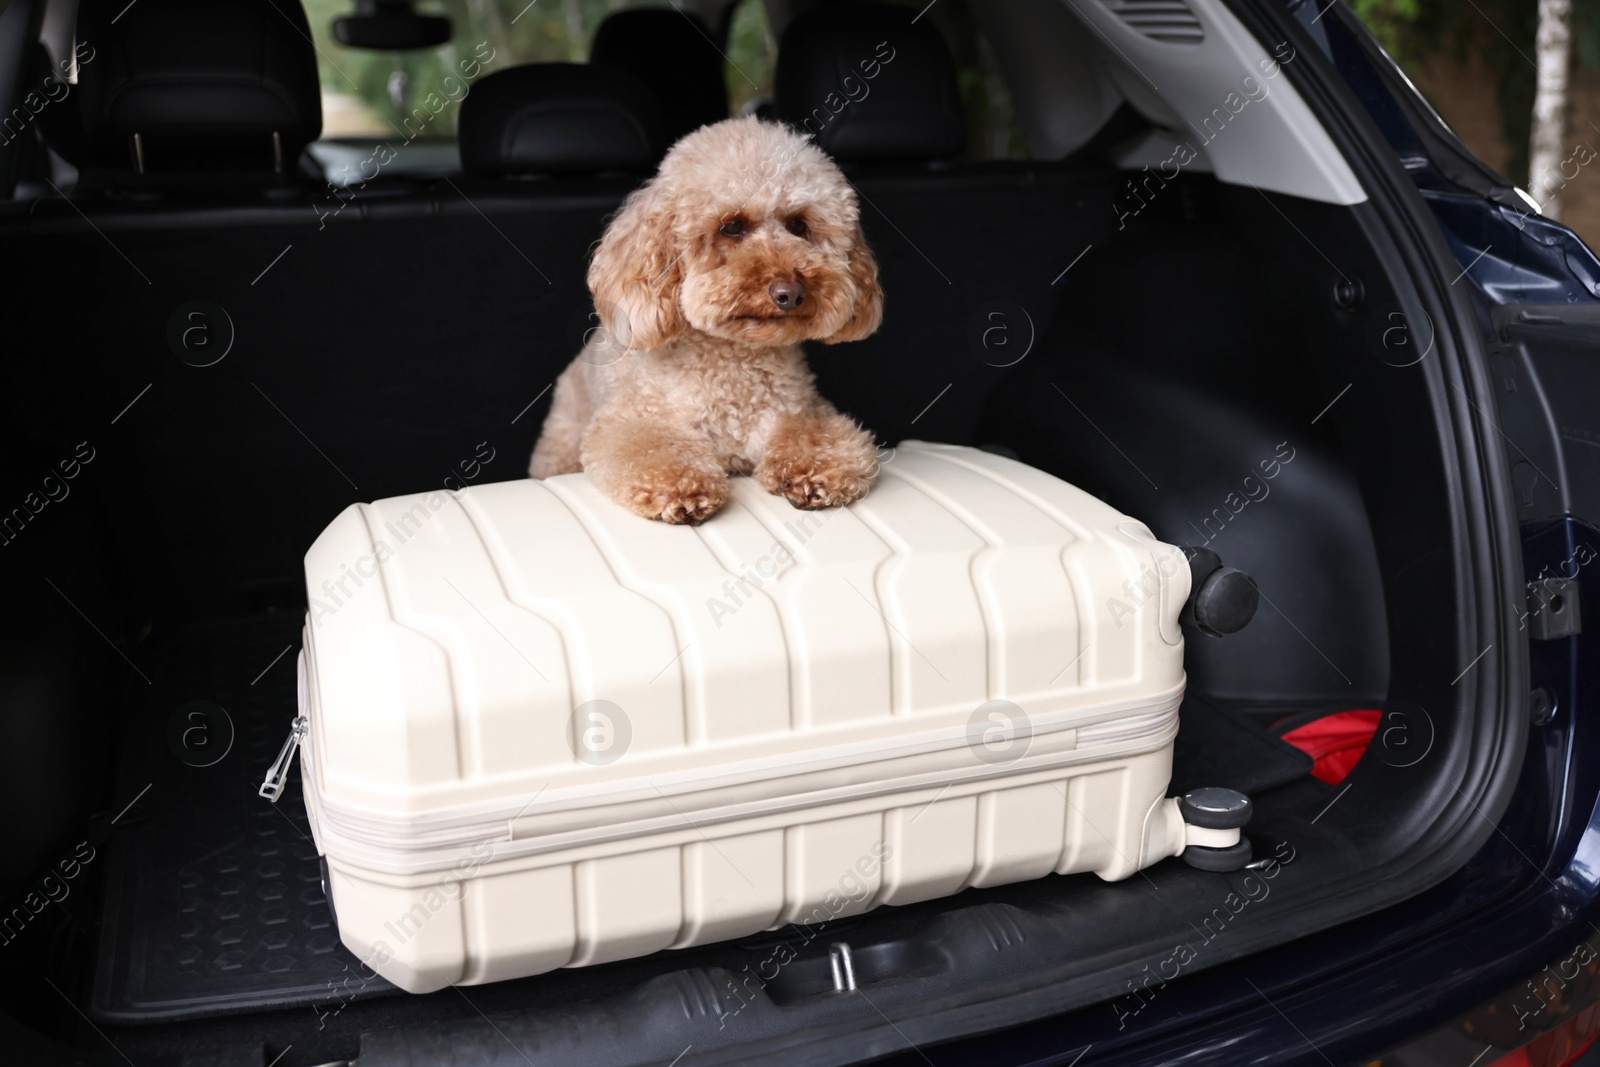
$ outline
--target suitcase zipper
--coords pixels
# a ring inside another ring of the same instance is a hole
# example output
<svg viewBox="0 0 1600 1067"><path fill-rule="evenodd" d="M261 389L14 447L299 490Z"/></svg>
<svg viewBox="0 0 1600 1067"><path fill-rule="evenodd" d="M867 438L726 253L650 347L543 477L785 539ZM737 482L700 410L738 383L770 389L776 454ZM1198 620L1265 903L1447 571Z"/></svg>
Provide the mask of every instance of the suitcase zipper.
<svg viewBox="0 0 1600 1067"><path fill-rule="evenodd" d="M495 845L509 845L518 840L514 835L513 823L531 810L532 802L524 803L516 812L509 809L491 814L486 813L468 823L431 830L412 828L397 832L392 829L361 825L331 814L320 801L314 774L307 786L323 826L349 841L399 854L436 852L486 842ZM1087 755L1090 750L1157 736L1173 727L1177 719L1178 705L1175 701L1167 707L1076 728L1078 734L1074 754ZM298 733L291 736L285 747L287 753L304 735L304 718L296 720ZM711 813L695 812L703 820ZM261 795L268 795L264 784Z"/></svg>
<svg viewBox="0 0 1600 1067"><path fill-rule="evenodd" d="M1177 706L1170 709L1152 711L1079 727L1076 740L1080 750L1124 742L1159 732L1168 727L1177 716Z"/></svg>
<svg viewBox="0 0 1600 1067"><path fill-rule="evenodd" d="M305 716L297 716L293 721L290 734L284 743L258 791L259 795L274 803L279 799L286 785L290 767L295 753L308 731L309 722Z"/></svg>

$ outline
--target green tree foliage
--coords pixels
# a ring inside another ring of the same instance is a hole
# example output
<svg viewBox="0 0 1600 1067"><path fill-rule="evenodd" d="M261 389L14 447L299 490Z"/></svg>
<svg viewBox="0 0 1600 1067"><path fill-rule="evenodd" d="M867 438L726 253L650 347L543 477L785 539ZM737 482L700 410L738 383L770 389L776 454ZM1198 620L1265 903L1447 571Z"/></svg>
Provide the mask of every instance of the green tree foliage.
<svg viewBox="0 0 1600 1067"><path fill-rule="evenodd" d="M1403 60L1406 56L1406 38L1421 12L1421 0L1346 0L1353 11L1372 31L1384 49L1397 59Z"/></svg>
<svg viewBox="0 0 1600 1067"><path fill-rule="evenodd" d="M734 9L729 29L728 62L725 71L732 113L739 114L750 101L770 96L776 59L776 42L771 32L762 0L741 0Z"/></svg>

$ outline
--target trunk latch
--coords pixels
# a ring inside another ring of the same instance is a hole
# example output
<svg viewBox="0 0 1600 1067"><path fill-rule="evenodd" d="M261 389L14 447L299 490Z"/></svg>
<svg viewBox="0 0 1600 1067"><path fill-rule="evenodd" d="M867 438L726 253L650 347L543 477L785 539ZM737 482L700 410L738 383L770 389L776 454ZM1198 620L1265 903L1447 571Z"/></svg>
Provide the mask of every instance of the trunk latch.
<svg viewBox="0 0 1600 1067"><path fill-rule="evenodd" d="M1532 639L1547 640L1571 636L1581 632L1581 618L1578 583L1574 580L1561 577L1543 577L1527 583L1527 604L1524 618Z"/></svg>

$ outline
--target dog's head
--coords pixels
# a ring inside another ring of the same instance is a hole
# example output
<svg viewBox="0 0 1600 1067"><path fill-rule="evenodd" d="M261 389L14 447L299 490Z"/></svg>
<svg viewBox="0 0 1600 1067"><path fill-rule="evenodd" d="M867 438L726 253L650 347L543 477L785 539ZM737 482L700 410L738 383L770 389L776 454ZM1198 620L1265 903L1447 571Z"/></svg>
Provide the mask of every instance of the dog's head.
<svg viewBox="0 0 1600 1067"><path fill-rule="evenodd" d="M867 338L880 324L883 300L876 263L862 236L855 192L836 165L809 140L784 126L751 117L718 122L687 135L670 150L653 179L630 196L597 247L587 276L598 314L613 338L633 351L662 347L688 329L760 346L778 346L811 339L832 343Z"/></svg>

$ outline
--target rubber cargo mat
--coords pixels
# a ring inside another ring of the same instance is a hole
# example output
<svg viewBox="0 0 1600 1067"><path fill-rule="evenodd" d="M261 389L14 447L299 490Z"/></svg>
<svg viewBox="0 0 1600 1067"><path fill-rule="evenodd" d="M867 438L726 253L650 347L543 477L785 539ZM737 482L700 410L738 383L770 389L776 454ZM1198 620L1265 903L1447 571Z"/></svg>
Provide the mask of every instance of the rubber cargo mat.
<svg viewBox="0 0 1600 1067"><path fill-rule="evenodd" d="M145 819L120 829L109 844L106 891L91 1012L98 1020L116 1022L164 1021L259 1008L328 1004L394 991L341 945L323 892L320 861L310 835L296 766L277 805L257 796L257 788L284 741L296 711L296 667L302 618L283 614L189 627L168 638L135 699L144 698L126 717L117 795L138 797Z"/></svg>

